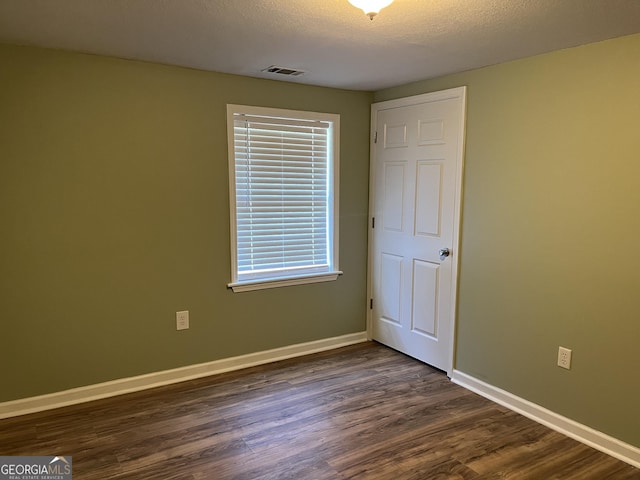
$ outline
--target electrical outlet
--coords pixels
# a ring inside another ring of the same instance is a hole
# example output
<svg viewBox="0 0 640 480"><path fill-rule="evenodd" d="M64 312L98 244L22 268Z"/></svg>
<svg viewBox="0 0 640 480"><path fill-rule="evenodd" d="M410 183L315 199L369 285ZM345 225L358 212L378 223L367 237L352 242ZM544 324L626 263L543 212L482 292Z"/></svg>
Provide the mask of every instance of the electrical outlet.
<svg viewBox="0 0 640 480"><path fill-rule="evenodd" d="M562 368L569 369L571 368L571 360L572 350L564 347L559 347L558 354L557 365Z"/></svg>
<svg viewBox="0 0 640 480"><path fill-rule="evenodd" d="M189 329L189 311L178 311L180 312L176 312L176 329L178 330L182 330Z"/></svg>

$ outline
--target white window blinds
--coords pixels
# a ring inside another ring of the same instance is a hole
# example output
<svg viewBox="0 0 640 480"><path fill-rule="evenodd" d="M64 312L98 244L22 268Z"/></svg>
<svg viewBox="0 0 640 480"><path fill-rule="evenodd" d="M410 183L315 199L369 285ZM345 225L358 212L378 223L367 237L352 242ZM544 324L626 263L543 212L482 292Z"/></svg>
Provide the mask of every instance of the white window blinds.
<svg viewBox="0 0 640 480"><path fill-rule="evenodd" d="M333 144L332 135L334 126L332 121L233 112L233 188L235 197L235 249L234 282L277 279L326 273L334 270L334 209Z"/></svg>

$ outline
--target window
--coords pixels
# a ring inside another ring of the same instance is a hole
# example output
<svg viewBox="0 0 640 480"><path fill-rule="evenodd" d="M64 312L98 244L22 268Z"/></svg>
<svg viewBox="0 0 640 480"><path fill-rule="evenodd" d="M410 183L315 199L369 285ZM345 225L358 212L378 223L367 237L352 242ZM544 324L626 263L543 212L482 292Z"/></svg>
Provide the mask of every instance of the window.
<svg viewBox="0 0 640 480"><path fill-rule="evenodd" d="M228 127L231 217L232 281L229 285L235 292L291 285L335 280L340 273L338 269L338 236L337 213L338 209L339 115L234 105L228 105Z"/></svg>

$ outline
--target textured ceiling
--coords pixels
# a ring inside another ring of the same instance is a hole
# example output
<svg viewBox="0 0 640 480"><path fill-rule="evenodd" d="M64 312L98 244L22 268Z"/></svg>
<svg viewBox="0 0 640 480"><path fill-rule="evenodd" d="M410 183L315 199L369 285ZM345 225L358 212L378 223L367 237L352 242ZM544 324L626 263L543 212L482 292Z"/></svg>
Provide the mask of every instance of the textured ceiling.
<svg viewBox="0 0 640 480"><path fill-rule="evenodd" d="M344 0L0 0L0 42L71 50L251 76L284 79L288 81L352 89L374 90L592 42L640 32L640 0L397 0L371 21L363 13ZM305 74L298 77L277 77L259 71L274 64L304 70Z"/></svg>

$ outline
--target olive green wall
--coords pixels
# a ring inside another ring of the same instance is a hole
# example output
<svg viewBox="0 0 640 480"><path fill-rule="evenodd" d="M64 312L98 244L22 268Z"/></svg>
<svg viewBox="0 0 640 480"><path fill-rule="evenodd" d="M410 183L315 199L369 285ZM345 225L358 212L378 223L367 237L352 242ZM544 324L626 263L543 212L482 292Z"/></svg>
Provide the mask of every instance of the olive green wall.
<svg viewBox="0 0 640 480"><path fill-rule="evenodd" d="M377 92L376 102L468 84L467 122L460 281L459 287L456 368L549 409L640 447L640 382L638 376L640 362L640 35L634 35ZM573 364L570 372L555 365L559 345L573 349Z"/></svg>
<svg viewBox="0 0 640 480"><path fill-rule="evenodd" d="M0 402L356 332L366 329L366 267L370 93L313 87L94 56L0 44L0 304L2 308ZM230 280L229 217L226 116L226 103L232 103L340 113L341 119L340 218L340 266L345 274L334 282L235 294L225 287ZM191 329L179 332L175 328L175 311L189 309Z"/></svg>
<svg viewBox="0 0 640 480"><path fill-rule="evenodd" d="M395 88L372 94L297 85L93 56L0 45L0 302L2 313L0 402L29 396L365 330L366 241L369 103L468 84L468 105L456 367L463 372L640 447L640 382L636 381L640 360L640 214L640 89L639 34ZM341 113L340 257L344 275L336 282L234 294L225 288L230 278L225 104L234 103ZM558 345L573 348L573 367L569 372L555 366ZM190 309L191 330L175 332L175 310Z"/></svg>

